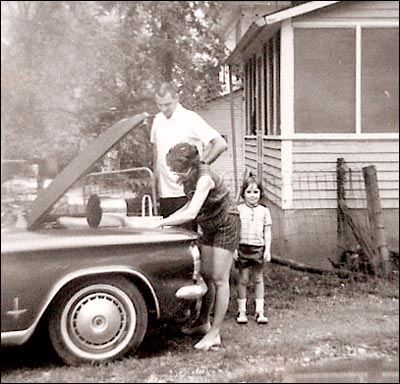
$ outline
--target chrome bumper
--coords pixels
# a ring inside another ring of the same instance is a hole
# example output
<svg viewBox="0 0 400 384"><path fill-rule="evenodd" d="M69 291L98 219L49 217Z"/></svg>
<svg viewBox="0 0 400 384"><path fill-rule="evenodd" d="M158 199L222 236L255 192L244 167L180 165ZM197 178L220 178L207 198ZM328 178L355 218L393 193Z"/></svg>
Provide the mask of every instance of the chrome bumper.
<svg viewBox="0 0 400 384"><path fill-rule="evenodd" d="M181 299L192 300L196 300L201 298L206 293L208 289L206 284L201 276L199 276L196 284L185 286L177 290L175 294L177 298Z"/></svg>

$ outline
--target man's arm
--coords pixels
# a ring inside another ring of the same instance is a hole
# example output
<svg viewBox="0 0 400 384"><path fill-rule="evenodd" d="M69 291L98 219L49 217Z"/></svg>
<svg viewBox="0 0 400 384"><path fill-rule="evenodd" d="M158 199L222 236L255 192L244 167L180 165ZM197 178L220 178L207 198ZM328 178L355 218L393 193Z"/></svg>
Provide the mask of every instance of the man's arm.
<svg viewBox="0 0 400 384"><path fill-rule="evenodd" d="M157 159L158 157L156 143L152 143L153 161L153 177L154 189L156 194L156 198L157 210L154 212L159 212L160 207L159 204L159 199L157 198L159 195L159 183L158 176L159 178L158 169Z"/></svg>
<svg viewBox="0 0 400 384"><path fill-rule="evenodd" d="M153 159L153 172L156 176L157 172L157 148L155 143L152 143L152 147Z"/></svg>
<svg viewBox="0 0 400 384"><path fill-rule="evenodd" d="M222 153L228 149L228 146L226 142L222 136L217 136L209 142L205 148L204 148L202 161L203 161L208 164L212 164Z"/></svg>

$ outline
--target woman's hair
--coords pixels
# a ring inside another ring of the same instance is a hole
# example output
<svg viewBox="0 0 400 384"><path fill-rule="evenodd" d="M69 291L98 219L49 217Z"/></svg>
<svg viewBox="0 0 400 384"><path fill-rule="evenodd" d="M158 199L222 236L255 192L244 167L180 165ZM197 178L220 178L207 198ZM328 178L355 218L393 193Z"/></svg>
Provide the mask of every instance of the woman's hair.
<svg viewBox="0 0 400 384"><path fill-rule="evenodd" d="M189 168L198 168L200 162L200 158L198 150L196 146L185 142L176 144L176 145L170 149L166 156L166 164L170 167L172 171L182 173L187 172Z"/></svg>
<svg viewBox="0 0 400 384"><path fill-rule="evenodd" d="M248 177L244 180L241 189L240 195L243 199L244 197L245 192L249 185L254 184L256 184L258 189L260 190L260 200L263 198L264 194L261 180L257 180L257 178L251 172Z"/></svg>

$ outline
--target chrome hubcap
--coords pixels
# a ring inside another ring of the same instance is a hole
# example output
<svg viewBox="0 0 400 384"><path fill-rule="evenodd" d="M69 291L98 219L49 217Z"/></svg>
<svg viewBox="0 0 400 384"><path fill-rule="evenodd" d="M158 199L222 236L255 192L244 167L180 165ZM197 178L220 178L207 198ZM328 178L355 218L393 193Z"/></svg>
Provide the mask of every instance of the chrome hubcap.
<svg viewBox="0 0 400 384"><path fill-rule="evenodd" d="M117 343L123 335L126 328L127 320L127 315L126 310L122 303L114 296L106 293L95 293L84 297L78 302L71 313L70 320L70 326L71 334L77 343L90 348L99 348L103 349Z"/></svg>

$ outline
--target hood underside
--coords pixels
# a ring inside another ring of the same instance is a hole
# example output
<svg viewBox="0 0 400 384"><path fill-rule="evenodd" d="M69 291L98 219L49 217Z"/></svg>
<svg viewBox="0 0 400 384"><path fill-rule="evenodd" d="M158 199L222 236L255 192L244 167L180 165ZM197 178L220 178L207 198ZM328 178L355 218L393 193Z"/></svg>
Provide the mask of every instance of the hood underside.
<svg viewBox="0 0 400 384"><path fill-rule="evenodd" d="M38 227L45 216L65 192L82 176L87 172L94 163L106 153L113 146L133 129L141 124L145 119L149 117L149 113L144 113L125 119L121 120L109 128L93 141L69 164L65 167L46 189L42 190L26 211L27 229L34 229Z"/></svg>

